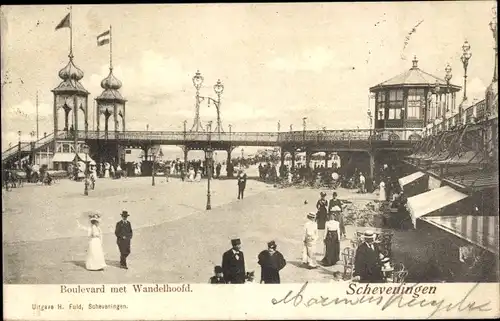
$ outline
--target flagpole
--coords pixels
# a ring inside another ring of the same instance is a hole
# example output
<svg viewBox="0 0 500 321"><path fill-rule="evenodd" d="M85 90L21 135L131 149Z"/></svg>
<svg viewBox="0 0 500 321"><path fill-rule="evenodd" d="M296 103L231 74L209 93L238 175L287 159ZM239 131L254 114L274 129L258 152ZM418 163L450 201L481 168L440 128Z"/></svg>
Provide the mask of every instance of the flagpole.
<svg viewBox="0 0 500 321"><path fill-rule="evenodd" d="M73 58L72 49L72 23L73 19L72 14L72 6L70 6L70 49L69 56L71 60Z"/></svg>
<svg viewBox="0 0 500 321"><path fill-rule="evenodd" d="M36 126L37 142L39 139L39 108L38 93L38 89L36 92Z"/></svg>
<svg viewBox="0 0 500 321"><path fill-rule="evenodd" d="M112 27L110 24L110 30L109 28L110 34L110 70L114 69L113 68L112 63Z"/></svg>

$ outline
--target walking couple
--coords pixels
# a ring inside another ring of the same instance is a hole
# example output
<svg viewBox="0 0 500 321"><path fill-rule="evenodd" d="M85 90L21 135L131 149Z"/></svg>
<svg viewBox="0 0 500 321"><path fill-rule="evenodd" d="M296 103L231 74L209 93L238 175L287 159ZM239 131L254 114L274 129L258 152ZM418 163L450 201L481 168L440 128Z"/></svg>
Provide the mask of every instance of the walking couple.
<svg viewBox="0 0 500 321"><path fill-rule="evenodd" d="M107 266L105 261L102 243L102 231L100 227L101 215L98 211L88 213L88 215L90 226L87 227L83 226L77 221L79 228L87 231L89 239L89 243L85 265L86 269L90 271L102 271ZM115 234L117 238L117 243L120 253L120 268L128 269L126 261L127 256L130 254L130 243L133 234L131 224L127 218L129 215L127 211L122 211L121 215L123 219L116 223Z"/></svg>

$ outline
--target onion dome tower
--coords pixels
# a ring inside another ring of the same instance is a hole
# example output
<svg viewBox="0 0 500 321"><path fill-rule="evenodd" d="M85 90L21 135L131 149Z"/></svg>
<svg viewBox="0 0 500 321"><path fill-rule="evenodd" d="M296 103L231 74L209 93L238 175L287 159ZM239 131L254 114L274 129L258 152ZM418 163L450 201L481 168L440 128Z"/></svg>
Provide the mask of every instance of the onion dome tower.
<svg viewBox="0 0 500 321"><path fill-rule="evenodd" d="M72 127L76 133L81 128L79 125L83 124L86 133L88 130L88 97L89 93L79 81L85 76L82 70L74 65L72 52L70 51L68 64L64 68L59 71L59 76L63 81L54 89L52 91L54 95L54 137L58 137L59 125L59 118L60 110L64 111L64 130L67 131ZM79 120L80 110L83 114L83 121ZM71 123L69 120L69 116L72 111Z"/></svg>
<svg viewBox="0 0 500 321"><path fill-rule="evenodd" d="M113 116L114 132L125 131L125 108L126 100L121 94L119 90L122 86L122 82L116 78L113 73L112 56L112 47L111 26L109 32L109 33L106 32L103 34L109 34L110 54L110 64L108 76L101 81L101 87L104 89L100 96L96 98L96 108L97 130L98 132L104 128L105 136L108 137L109 129L109 120L111 116ZM102 129L101 123L102 118L104 122Z"/></svg>

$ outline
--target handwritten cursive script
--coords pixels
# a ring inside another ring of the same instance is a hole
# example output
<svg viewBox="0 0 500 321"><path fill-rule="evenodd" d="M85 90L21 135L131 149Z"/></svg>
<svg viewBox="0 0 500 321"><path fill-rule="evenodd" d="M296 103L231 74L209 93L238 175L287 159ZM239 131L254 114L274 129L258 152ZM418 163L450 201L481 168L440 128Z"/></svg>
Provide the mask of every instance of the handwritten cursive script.
<svg viewBox="0 0 500 321"><path fill-rule="evenodd" d="M354 306L360 304L375 304L381 307L382 312L391 307L403 308L406 307L412 308L416 307L423 308L430 307L434 308L431 312L428 318L435 316L439 312L444 311L449 312L454 310L460 312L482 311L481 312L491 311L491 301L486 301L479 304L469 298L479 284L474 284L470 290L466 293L462 299L457 302L447 302L444 298L436 299L428 299L409 297L402 293L383 296L383 295L360 295L348 297L336 297L332 298L323 295L306 297L306 293L308 282L302 285L299 291L295 293L291 290L281 299L273 298L271 301L273 305L284 304L290 304L295 307L302 305L306 307L319 306L323 307L342 304Z"/></svg>

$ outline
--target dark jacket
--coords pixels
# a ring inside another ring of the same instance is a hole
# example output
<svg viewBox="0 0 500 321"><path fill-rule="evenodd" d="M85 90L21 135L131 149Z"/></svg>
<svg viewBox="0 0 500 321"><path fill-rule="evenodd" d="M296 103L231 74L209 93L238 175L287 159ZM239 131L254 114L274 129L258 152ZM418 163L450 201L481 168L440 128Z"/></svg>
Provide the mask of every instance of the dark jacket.
<svg viewBox="0 0 500 321"><path fill-rule="evenodd" d="M379 255L380 253L376 245L374 243L374 250L370 249L367 244L363 242L357 249L355 256L354 276L359 276L362 282L382 282L383 279L381 269L381 265Z"/></svg>
<svg viewBox="0 0 500 321"><path fill-rule="evenodd" d="M263 250L258 256L258 263L261 267L261 282L268 284L280 284L280 278L279 271L286 266L286 261L281 253L277 250L272 256L268 250Z"/></svg>
<svg viewBox="0 0 500 321"><path fill-rule="evenodd" d="M129 240L132 238L133 234L131 224L129 221L123 222L125 221L121 220L120 221L116 223L115 234L115 236L119 239L123 239L123 236L124 238Z"/></svg>
<svg viewBox="0 0 500 321"><path fill-rule="evenodd" d="M240 188L244 188L246 187L247 175L245 174L244 174L240 176L239 174L238 179L238 185Z"/></svg>
<svg viewBox="0 0 500 321"><path fill-rule="evenodd" d="M236 255L234 253L232 248L223 254L222 261L222 266L224 278L227 283L244 283L246 274L244 256L242 251L239 251L239 259L236 259Z"/></svg>

